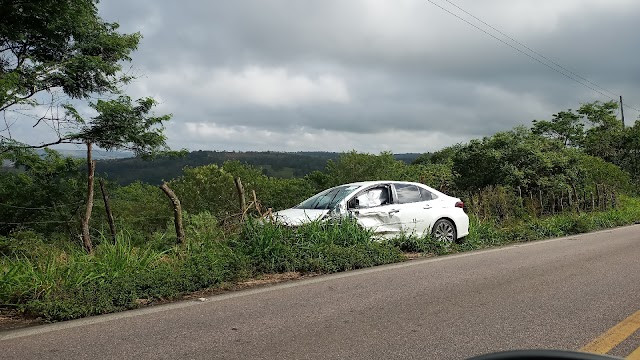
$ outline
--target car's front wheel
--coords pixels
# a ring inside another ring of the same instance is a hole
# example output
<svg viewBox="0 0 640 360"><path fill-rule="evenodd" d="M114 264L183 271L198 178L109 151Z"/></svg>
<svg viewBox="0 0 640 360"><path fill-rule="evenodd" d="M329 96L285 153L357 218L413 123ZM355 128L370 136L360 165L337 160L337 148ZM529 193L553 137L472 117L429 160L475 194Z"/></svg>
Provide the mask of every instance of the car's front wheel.
<svg viewBox="0 0 640 360"><path fill-rule="evenodd" d="M445 242L452 243L457 240L457 233L456 229L454 225L450 220L446 219L440 219L433 225L432 232L432 236L435 240Z"/></svg>

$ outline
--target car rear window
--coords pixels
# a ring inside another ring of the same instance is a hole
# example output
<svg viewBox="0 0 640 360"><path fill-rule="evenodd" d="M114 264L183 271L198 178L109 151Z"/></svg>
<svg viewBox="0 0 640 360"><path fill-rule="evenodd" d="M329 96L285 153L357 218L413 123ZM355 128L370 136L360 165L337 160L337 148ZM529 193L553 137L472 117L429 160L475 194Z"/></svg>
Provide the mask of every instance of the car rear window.
<svg viewBox="0 0 640 360"><path fill-rule="evenodd" d="M399 203L402 204L417 202L423 201L420 190L417 186L408 184L395 184L397 194Z"/></svg>
<svg viewBox="0 0 640 360"><path fill-rule="evenodd" d="M428 200L433 200L437 198L437 196L429 191L423 188L419 188L420 190L421 196L423 201Z"/></svg>

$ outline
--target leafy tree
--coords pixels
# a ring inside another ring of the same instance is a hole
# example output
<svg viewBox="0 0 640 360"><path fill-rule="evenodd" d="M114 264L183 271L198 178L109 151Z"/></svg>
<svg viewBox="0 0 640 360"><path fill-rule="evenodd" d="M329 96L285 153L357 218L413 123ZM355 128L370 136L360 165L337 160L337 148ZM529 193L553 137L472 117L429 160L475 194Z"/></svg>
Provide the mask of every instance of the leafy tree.
<svg viewBox="0 0 640 360"><path fill-rule="evenodd" d="M615 164L619 163L620 152L623 141L623 134L624 130L621 122L616 116L615 112L618 107L617 102L611 101L606 103L598 102L590 103L582 105L578 111L586 120L590 124L590 128L586 131L583 143L583 147L586 153L590 155L599 157L607 161Z"/></svg>
<svg viewBox="0 0 640 360"><path fill-rule="evenodd" d="M491 137L486 137L481 140L473 140L458 151L453 158L453 171L458 174L456 181L457 186L463 190L476 190L492 185L502 185L514 187L519 187L523 190L545 187L554 187L575 178L575 172L572 168L572 154L560 143L535 134L523 127L518 127L513 130L498 133Z"/></svg>
<svg viewBox="0 0 640 360"><path fill-rule="evenodd" d="M631 175L635 182L640 186L640 121L638 119L632 127L625 128L622 137L621 146L621 150L619 154L618 164Z"/></svg>
<svg viewBox="0 0 640 360"><path fill-rule="evenodd" d="M577 146L582 142L584 135L584 125L580 116L570 109L567 111L562 111L554 114L551 121L541 120L533 120L532 132L535 134L542 135L561 142L565 146Z"/></svg>
<svg viewBox="0 0 640 360"><path fill-rule="evenodd" d="M81 143L87 145L87 166L88 170L86 212L83 221L83 242L88 253L92 250L89 228L93 198L93 184L95 165L91 158L91 149L94 144L107 150L118 149L128 149L137 154L150 155L166 149L162 125L170 116L154 116L149 114L155 102L150 98L143 98L134 103L127 96L120 94L120 86L133 78L122 73L122 61L129 61L131 51L136 50L141 34L119 34L117 23L107 23L99 17L95 0L40 0L12 1L0 0L0 11L3 15L3 21L0 25L0 111L6 119L6 113L42 105L43 95L51 95L50 108L43 117L37 117L34 127L46 122L55 132L56 140L41 144L25 144L24 140L12 138L9 124L5 130L7 136L0 134L0 154L27 148L40 148L63 143ZM77 111L73 104L80 100L87 101L97 114L89 120ZM118 98L88 102L91 97L97 95L110 96L118 93ZM56 107L61 107L64 111L52 111ZM59 89L64 97L55 94Z"/></svg>
<svg viewBox="0 0 640 360"><path fill-rule="evenodd" d="M119 24L106 22L99 17L95 0L26 0L22 1L0 0L0 13L2 17L0 24L0 112L10 111L15 108L22 109L44 104L45 95L53 97L50 106L71 106L69 101L57 102L55 94L59 90L70 99L86 99L95 94L107 94L117 92L121 84L130 81L132 77L121 73L123 61L129 61L131 52L137 48L141 35L137 33L133 34L122 34L117 31ZM46 122L58 122L66 120L50 115L37 119L36 125Z"/></svg>
<svg viewBox="0 0 640 360"><path fill-rule="evenodd" d="M341 184L361 181L376 180L401 180L406 172L408 165L402 161L396 160L391 152L383 152L377 155L353 151L341 154L337 160L328 160L326 170L327 176L326 181L328 186L336 186Z"/></svg>
<svg viewBox="0 0 640 360"><path fill-rule="evenodd" d="M533 133L558 141L567 147L576 147L582 149L589 155L600 157L612 163L619 164L621 148L625 131L620 121L615 114L618 105L616 101L605 102L595 101L595 102L583 104L577 111L569 110L554 114L552 121L542 120L534 120L532 129Z"/></svg>

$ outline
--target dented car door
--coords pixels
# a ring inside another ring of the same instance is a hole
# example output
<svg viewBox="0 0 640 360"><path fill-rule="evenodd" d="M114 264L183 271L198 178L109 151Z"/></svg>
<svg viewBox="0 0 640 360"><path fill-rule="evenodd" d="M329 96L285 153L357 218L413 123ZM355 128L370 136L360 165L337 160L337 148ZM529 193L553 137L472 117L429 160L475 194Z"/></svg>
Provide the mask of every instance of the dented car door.
<svg viewBox="0 0 640 360"><path fill-rule="evenodd" d="M349 212L357 221L361 226L372 230L378 235L385 237L392 237L400 234L402 228L399 220L396 215L397 211L392 201L392 191L390 185L383 185L361 191L348 201L348 208Z"/></svg>

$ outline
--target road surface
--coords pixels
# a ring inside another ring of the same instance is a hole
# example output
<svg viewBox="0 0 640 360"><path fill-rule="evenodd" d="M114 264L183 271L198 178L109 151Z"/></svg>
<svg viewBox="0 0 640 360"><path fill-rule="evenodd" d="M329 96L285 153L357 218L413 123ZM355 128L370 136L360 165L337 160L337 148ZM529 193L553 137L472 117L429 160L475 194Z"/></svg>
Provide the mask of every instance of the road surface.
<svg viewBox="0 0 640 360"><path fill-rule="evenodd" d="M213 296L203 301L187 301L115 314L0 333L0 359L372 359L460 359L493 351L526 348L584 349L640 360L640 238L640 225L595 233L409 262L289 282L283 284Z"/></svg>

